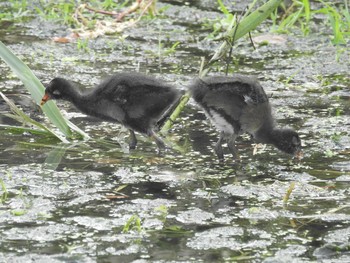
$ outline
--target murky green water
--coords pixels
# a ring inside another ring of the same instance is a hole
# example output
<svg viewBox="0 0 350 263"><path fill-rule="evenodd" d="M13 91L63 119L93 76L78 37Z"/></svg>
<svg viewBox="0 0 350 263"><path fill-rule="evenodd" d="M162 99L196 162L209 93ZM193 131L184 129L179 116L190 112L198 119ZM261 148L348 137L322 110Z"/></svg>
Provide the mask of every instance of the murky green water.
<svg viewBox="0 0 350 263"><path fill-rule="evenodd" d="M235 63L229 71L257 75L270 96L277 122L298 129L303 141L304 159L298 163L271 147L259 148L255 156L249 136L242 136L237 142L242 161L235 165L227 155L225 165L219 165L212 150L218 135L202 113L191 101L166 139L177 151L158 154L153 143L141 136L137 150L129 152L127 146L128 132L118 124L101 123L83 116L67 103L57 104L63 113L93 137L108 140L112 145L97 141L77 142L66 145L43 136L0 130L0 262L214 262L231 261L256 262L350 262L350 191L350 136L349 45L336 62L337 49L329 44L329 39L320 28L320 33L314 33L307 37L283 36L284 42L259 47L254 51L248 40L241 40L235 51ZM23 59L44 83L57 76L63 76L87 86L95 85L103 76L122 71L139 71L160 77L183 89L196 76L201 56L208 56L216 49L216 44L204 39L209 32L203 25L207 20L220 16L210 5L191 1L185 6L160 1L159 6L169 5L161 18L142 22L124 32L126 38L108 36L89 41L88 51L77 50L77 43L61 44L51 42L51 37L64 36L70 32L64 27L37 19L30 22L0 29L0 39ZM33 103L20 82L4 63L0 61L0 90L22 107L26 113L42 122L46 122L38 106ZM167 48L180 41L177 52L159 57L159 40ZM0 123L13 124L4 114L9 108L0 100ZM223 65L209 74L222 75ZM288 201L283 202L288 190L292 191ZM266 34L262 26L255 35Z"/></svg>

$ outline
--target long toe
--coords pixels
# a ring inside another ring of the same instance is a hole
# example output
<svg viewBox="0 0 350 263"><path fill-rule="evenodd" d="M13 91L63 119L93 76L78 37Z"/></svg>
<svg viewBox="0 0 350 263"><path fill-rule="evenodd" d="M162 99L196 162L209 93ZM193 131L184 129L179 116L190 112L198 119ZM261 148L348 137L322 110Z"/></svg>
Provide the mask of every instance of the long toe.
<svg viewBox="0 0 350 263"><path fill-rule="evenodd" d="M162 141L159 137L156 139L154 139L157 145L159 150L165 150L167 147L165 143L163 141L163 139Z"/></svg>
<svg viewBox="0 0 350 263"><path fill-rule="evenodd" d="M137 144L137 139L135 134L133 130L128 130L130 131L130 135L129 148L131 150L135 149Z"/></svg>
<svg viewBox="0 0 350 263"><path fill-rule="evenodd" d="M224 156L222 147L222 143L224 139L224 133L222 132L221 131L219 139L215 145L214 148L214 150L219 160L219 162L223 162L224 160Z"/></svg>
<svg viewBox="0 0 350 263"><path fill-rule="evenodd" d="M229 142L228 140L228 144L227 142L229 150L235 160L238 160L239 158L238 152L235 146L235 142L234 140L230 140Z"/></svg>
<svg viewBox="0 0 350 263"><path fill-rule="evenodd" d="M136 147L136 143L132 142L129 142L129 148L130 150L134 150Z"/></svg>
<svg viewBox="0 0 350 263"><path fill-rule="evenodd" d="M151 129L148 133L148 136L152 138L154 140L158 147L159 151L161 151L165 149L166 147L166 145L162 139L152 130Z"/></svg>
<svg viewBox="0 0 350 263"><path fill-rule="evenodd" d="M224 161L224 157L223 150L221 144L216 144L214 148L214 150L219 160L219 162L223 162Z"/></svg>

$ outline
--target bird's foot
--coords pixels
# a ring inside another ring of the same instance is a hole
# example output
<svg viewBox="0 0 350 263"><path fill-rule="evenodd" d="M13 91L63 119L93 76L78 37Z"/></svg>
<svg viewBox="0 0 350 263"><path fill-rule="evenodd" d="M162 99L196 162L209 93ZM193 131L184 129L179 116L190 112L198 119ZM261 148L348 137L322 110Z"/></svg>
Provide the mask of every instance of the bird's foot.
<svg viewBox="0 0 350 263"><path fill-rule="evenodd" d="M129 148L130 150L134 150L136 147L136 143L134 142L129 142Z"/></svg>
<svg viewBox="0 0 350 263"><path fill-rule="evenodd" d="M130 130L130 135L129 148L130 150L134 150L136 147L137 143L137 139L135 134L133 130L130 129L129 132Z"/></svg>

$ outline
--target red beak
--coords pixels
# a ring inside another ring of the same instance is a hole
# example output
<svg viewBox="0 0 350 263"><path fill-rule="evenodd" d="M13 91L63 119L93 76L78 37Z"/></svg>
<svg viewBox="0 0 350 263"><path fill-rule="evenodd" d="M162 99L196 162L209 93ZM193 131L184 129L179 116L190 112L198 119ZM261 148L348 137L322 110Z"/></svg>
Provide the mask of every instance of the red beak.
<svg viewBox="0 0 350 263"><path fill-rule="evenodd" d="M303 157L303 153L300 149L295 155L296 158L299 162Z"/></svg>
<svg viewBox="0 0 350 263"><path fill-rule="evenodd" d="M43 106L49 99L50 101L50 98L48 94L46 92L42 98L40 105Z"/></svg>

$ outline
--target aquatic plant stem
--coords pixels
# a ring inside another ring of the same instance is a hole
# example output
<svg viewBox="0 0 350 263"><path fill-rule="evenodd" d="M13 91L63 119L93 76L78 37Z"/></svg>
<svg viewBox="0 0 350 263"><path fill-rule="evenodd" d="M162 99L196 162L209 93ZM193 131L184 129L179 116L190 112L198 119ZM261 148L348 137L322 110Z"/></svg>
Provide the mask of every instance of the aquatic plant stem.
<svg viewBox="0 0 350 263"><path fill-rule="evenodd" d="M191 93L187 92L181 97L181 99L178 105L172 113L169 118L163 126L160 131L163 135L167 133L167 132L172 126L177 117L178 117L185 107L190 98L190 94Z"/></svg>

